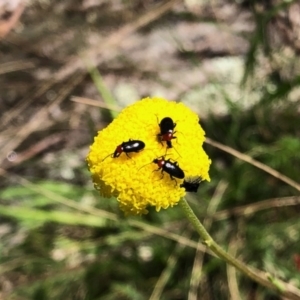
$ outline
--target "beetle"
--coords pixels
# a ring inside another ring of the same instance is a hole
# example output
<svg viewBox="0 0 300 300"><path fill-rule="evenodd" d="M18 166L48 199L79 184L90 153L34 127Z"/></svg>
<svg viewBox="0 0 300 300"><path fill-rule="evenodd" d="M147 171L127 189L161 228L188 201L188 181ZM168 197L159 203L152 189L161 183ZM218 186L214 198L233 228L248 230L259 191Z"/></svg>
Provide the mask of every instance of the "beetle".
<svg viewBox="0 0 300 300"><path fill-rule="evenodd" d="M179 186L182 187L187 191L185 192L194 192L196 193L199 187L201 181L202 181L201 177L197 176L195 177L190 177L186 179L184 179L184 182Z"/></svg>
<svg viewBox="0 0 300 300"><path fill-rule="evenodd" d="M127 154L133 152L139 152L145 148L145 144L144 142L139 140L135 140L129 139L129 141L125 142L123 142L119 145L116 148L114 152L105 157L102 161L104 161L107 157L111 156L112 158L116 158L120 156L123 152L127 155L126 156L130 158L131 157Z"/></svg>
<svg viewBox="0 0 300 300"><path fill-rule="evenodd" d="M164 175L164 172L168 173L172 181L174 179L177 185L177 182L175 178L182 179L185 177L184 171L179 167L178 162L175 161L173 162L169 159L166 160L164 156L162 156L153 160L152 162L156 164L159 168L156 170L154 171L158 171L161 170L162 175L162 179Z"/></svg>
<svg viewBox="0 0 300 300"><path fill-rule="evenodd" d="M166 117L162 119L159 124L160 130L160 132L157 136L158 141L162 144L163 141L165 141L167 145L167 148L172 148L172 143L171 141L177 137L173 135L177 132L174 130L177 124L173 122L173 121L170 117Z"/></svg>

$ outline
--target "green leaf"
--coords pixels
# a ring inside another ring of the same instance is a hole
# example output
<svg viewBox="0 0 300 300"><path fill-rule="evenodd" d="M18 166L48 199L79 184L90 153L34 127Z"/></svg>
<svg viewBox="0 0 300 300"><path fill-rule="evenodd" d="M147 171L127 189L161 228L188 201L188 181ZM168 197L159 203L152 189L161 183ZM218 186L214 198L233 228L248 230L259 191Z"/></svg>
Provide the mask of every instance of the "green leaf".
<svg viewBox="0 0 300 300"><path fill-rule="evenodd" d="M106 224L106 220L99 217L92 216L74 212L50 211L46 211L21 207L10 207L0 205L0 215L14 218L20 221L25 221L28 225L32 224L48 222L53 222L62 224L73 225L82 225L92 227L104 227Z"/></svg>

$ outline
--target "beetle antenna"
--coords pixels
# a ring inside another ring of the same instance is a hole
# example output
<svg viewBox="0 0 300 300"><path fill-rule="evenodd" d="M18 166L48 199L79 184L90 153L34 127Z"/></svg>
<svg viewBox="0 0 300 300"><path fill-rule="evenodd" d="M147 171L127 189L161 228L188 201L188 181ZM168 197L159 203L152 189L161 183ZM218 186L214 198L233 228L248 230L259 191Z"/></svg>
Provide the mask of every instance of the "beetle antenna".
<svg viewBox="0 0 300 300"><path fill-rule="evenodd" d="M173 149L174 147L174 149L179 156L180 157L182 157L178 151L177 151L176 147L172 146ZM166 154L164 155L167 155L167 151L166 149ZM168 147L167 149L169 149Z"/></svg>
<svg viewBox="0 0 300 300"><path fill-rule="evenodd" d="M111 156L115 153L112 153L103 158L104 159L100 162L102 162L110 156L113 157Z"/></svg>
<svg viewBox="0 0 300 300"><path fill-rule="evenodd" d="M181 156L174 146L171 147L174 148L174 149L179 156L180 158ZM164 156L165 156L169 155L167 154L168 150L169 149L171 148L166 148L166 151Z"/></svg>
<svg viewBox="0 0 300 300"><path fill-rule="evenodd" d="M149 163L144 165L137 170L139 171L146 166L151 164L152 163L154 162L152 161ZM163 158L166 156L159 156L161 157L157 157L156 159ZM144 149L147 150L154 150L152 149Z"/></svg>
<svg viewBox="0 0 300 300"><path fill-rule="evenodd" d="M157 119L157 124L159 124L159 120L157 114L155 114L155 115Z"/></svg>
<svg viewBox="0 0 300 300"><path fill-rule="evenodd" d="M166 147L166 151L164 156L161 157L163 157L167 156L168 147L167 149Z"/></svg>
<svg viewBox="0 0 300 300"><path fill-rule="evenodd" d="M184 136L185 137L184 133L180 131L176 131L177 135L178 133Z"/></svg>
<svg viewBox="0 0 300 300"><path fill-rule="evenodd" d="M144 165L137 170L139 171L146 166L151 164L152 162L149 163Z"/></svg>
<svg viewBox="0 0 300 300"><path fill-rule="evenodd" d="M180 153L178 152L174 146L173 147L179 156L181 157Z"/></svg>

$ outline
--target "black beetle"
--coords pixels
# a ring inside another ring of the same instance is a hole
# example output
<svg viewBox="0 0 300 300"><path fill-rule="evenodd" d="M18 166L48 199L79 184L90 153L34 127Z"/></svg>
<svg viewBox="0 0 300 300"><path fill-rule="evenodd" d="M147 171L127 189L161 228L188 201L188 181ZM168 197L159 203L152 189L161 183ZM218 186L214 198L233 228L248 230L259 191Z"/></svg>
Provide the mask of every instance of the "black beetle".
<svg viewBox="0 0 300 300"><path fill-rule="evenodd" d="M176 138L177 137L173 135L177 132L174 130L176 126L176 125L170 117L166 117L162 119L159 124L160 129L160 133L158 134L157 135L158 140L162 145L162 143L164 140L167 144L167 148L172 148L172 144L171 140Z"/></svg>
<svg viewBox="0 0 300 300"><path fill-rule="evenodd" d="M121 143L121 144L117 146L114 152L105 157L102 161L104 161L107 157L111 156L112 158L116 158L120 156L123 152L130 158L130 157L128 154L128 153L133 152L138 152L144 149L145 148L145 144L143 141L137 140L133 140L129 139L129 141Z"/></svg>
<svg viewBox="0 0 300 300"><path fill-rule="evenodd" d="M157 164L159 168L156 170L154 171L158 171L161 170L162 175L162 179L164 174L163 172L165 172L169 174L171 179L175 181L177 185L175 178L182 179L185 177L184 171L179 167L178 162L172 162L170 159L166 160L164 156L162 156L153 160L153 163Z"/></svg>

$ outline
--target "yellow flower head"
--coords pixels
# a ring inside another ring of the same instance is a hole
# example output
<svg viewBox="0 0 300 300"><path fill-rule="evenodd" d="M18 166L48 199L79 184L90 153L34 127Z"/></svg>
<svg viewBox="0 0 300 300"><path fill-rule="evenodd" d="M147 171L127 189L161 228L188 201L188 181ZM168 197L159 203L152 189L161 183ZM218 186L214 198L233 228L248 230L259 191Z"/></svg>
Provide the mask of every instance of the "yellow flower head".
<svg viewBox="0 0 300 300"><path fill-rule="evenodd" d="M185 188L181 186L185 178L199 177L203 180L210 180L208 172L211 161L203 150L202 145L205 139L205 134L199 123L199 117L182 103L171 102L161 98L145 98L125 108L111 124L98 133L87 157L88 166L96 189L105 197L117 197L120 207L125 213L138 215L147 213L147 207L154 205L157 211L176 205L180 199L186 194ZM175 127L171 131L161 133L160 125L163 118L171 118ZM168 144L173 147L168 148Z"/></svg>

